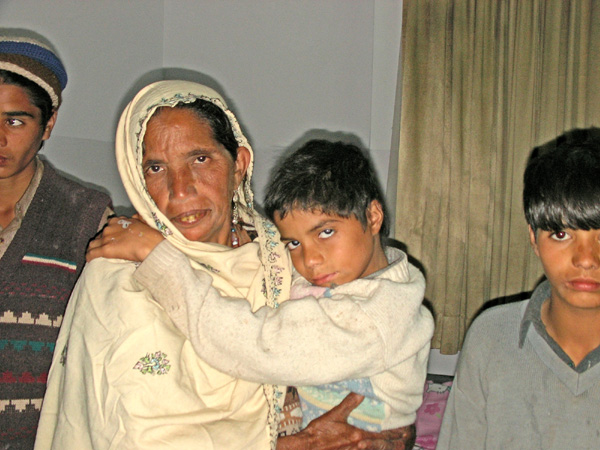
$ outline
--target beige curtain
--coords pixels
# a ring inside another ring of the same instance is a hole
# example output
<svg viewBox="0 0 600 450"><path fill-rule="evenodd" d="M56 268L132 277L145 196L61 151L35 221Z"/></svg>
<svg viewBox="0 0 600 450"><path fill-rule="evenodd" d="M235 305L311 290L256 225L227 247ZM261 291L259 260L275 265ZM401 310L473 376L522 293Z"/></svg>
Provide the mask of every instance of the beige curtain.
<svg viewBox="0 0 600 450"><path fill-rule="evenodd" d="M432 345L447 354L459 351L468 324L486 301L532 290L543 272L529 246L521 199L524 167L530 150L569 129L600 124L600 2L592 0L403 0L402 80L399 84L401 103L398 138L397 176L391 197L395 197L395 238L407 245L409 253L420 261L425 268L428 283L427 294L436 314L436 332Z"/></svg>

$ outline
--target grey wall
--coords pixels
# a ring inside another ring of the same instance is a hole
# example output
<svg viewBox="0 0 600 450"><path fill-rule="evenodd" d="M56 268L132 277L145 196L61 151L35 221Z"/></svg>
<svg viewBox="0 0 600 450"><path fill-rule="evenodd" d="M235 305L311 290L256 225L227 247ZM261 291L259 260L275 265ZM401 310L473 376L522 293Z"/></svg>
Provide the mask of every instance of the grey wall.
<svg viewBox="0 0 600 450"><path fill-rule="evenodd" d="M31 29L48 38L57 48L67 68L69 79L56 127L43 152L48 160L61 170L110 192L116 206L126 207L130 205L119 179L113 154L115 128L121 111L138 89L151 81L178 76L208 82L225 96L241 122L256 152L255 183L257 198L261 199L270 168L284 149L305 137L334 133L369 147L383 185L387 182L401 37L401 0L171 0L0 0L0 27ZM430 367L434 373L453 374L457 358L432 352Z"/></svg>
<svg viewBox="0 0 600 450"><path fill-rule="evenodd" d="M401 0L219 0L52 0L0 0L0 27L30 29L46 37L57 49L67 68L69 79L56 127L43 152L53 165L79 179L104 188L110 193L116 206L130 206L117 173L113 153L115 128L120 112L137 90L151 81L173 76L206 81L225 95L250 138L256 154L255 185L258 199L262 199L264 186L270 169L282 150L303 138L334 133L351 140L356 139L370 149L384 186L387 176L400 45Z"/></svg>

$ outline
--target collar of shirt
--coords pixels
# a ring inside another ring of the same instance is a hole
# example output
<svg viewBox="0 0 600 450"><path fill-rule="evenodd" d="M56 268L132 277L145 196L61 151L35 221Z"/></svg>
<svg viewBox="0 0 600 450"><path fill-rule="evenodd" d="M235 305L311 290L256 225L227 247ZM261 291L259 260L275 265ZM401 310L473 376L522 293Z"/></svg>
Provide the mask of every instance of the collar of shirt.
<svg viewBox="0 0 600 450"><path fill-rule="evenodd" d="M531 298L528 303L521 323L519 337L519 348L522 348L531 325L533 325L534 330L540 335L557 355L562 360L577 373L582 373L600 362L600 347L593 350L576 366L571 359L558 344L548 333L541 317L541 309L544 301L550 297L551 293L551 287L549 281L543 281L534 291Z"/></svg>

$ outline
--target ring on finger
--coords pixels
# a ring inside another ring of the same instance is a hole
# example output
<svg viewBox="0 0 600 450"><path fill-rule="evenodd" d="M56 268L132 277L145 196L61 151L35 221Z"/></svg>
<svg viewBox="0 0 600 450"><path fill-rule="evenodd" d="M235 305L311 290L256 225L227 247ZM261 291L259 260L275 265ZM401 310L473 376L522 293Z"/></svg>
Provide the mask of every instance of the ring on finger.
<svg viewBox="0 0 600 450"><path fill-rule="evenodd" d="M121 225L123 229L127 229L132 223L133 222L124 219L120 219L117 223Z"/></svg>

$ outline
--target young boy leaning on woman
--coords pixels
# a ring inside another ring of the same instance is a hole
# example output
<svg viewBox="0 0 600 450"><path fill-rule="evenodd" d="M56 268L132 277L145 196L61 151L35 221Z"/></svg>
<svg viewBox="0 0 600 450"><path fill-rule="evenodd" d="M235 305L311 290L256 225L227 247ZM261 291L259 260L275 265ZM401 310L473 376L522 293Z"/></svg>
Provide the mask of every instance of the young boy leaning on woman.
<svg viewBox="0 0 600 450"><path fill-rule="evenodd" d="M600 128L572 130L532 152L525 172L523 202L532 247L542 264L547 279L534 290L530 300L497 307L484 312L469 329L460 357L456 378L445 413L437 449L513 449L520 448L554 450L572 448L591 449L600 447L600 363L600 225Z"/></svg>
<svg viewBox="0 0 600 450"><path fill-rule="evenodd" d="M411 426L421 403L433 326L432 315L422 304L425 285L423 276L402 251L381 244L388 228L384 202L373 167L363 152L354 145L314 139L290 155L280 164L269 186L265 206L269 218L275 222L289 251L296 271L292 291L292 301L284 302L276 310L261 308L253 312L248 302L242 299L222 298L211 286L211 276L199 273L193 290L180 291L177 277L166 276L164 290L155 296L178 326L190 339L200 357L220 371L252 381L298 386L305 416L304 424L336 405L352 390L368 398L351 415L349 422L365 429L375 431Z"/></svg>

